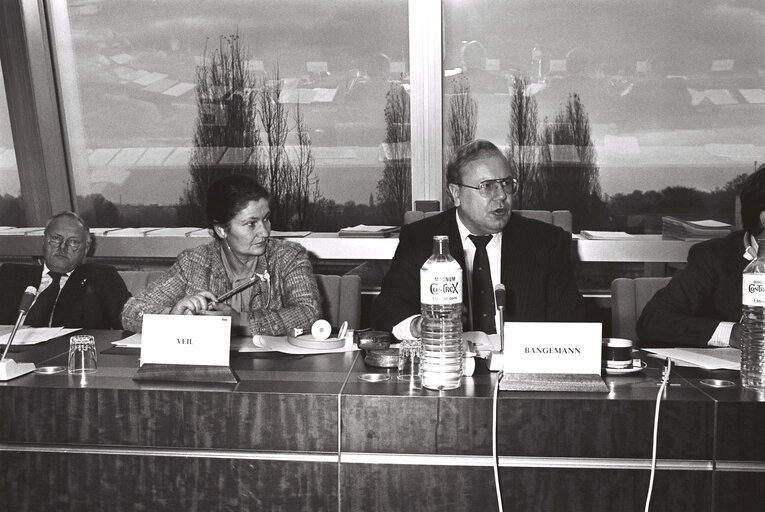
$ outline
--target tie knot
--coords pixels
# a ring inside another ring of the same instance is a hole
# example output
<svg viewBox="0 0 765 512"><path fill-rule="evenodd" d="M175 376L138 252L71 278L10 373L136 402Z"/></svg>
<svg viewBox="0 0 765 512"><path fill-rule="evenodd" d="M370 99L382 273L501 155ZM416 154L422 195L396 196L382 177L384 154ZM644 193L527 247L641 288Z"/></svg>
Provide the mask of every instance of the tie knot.
<svg viewBox="0 0 765 512"><path fill-rule="evenodd" d="M484 248L484 250L490 241L491 241L492 237L491 235L481 235L483 236L475 235L469 235L469 237L473 243L477 248Z"/></svg>
<svg viewBox="0 0 765 512"><path fill-rule="evenodd" d="M54 283L58 283L64 274L58 272L50 271L48 273L51 277Z"/></svg>

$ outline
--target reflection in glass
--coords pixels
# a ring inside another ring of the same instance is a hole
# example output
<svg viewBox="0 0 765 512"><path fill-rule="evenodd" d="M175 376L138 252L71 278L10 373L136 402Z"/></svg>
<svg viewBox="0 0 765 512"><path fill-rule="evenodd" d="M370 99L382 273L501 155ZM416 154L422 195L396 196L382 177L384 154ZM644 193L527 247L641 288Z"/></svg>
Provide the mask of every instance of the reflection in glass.
<svg viewBox="0 0 765 512"><path fill-rule="evenodd" d="M384 224L395 201L406 202L411 185L390 199L385 172L394 169L396 177L409 172L408 140L392 131L408 131L408 112L391 124L386 110L390 90L397 94L408 89L408 29L406 0L324 3L309 1L227 2L224 10L214 2L142 1L97 4L52 2L51 13L64 106L80 210L94 226L198 224L202 182L213 174L252 171L275 194L275 229L333 230L358 223Z"/></svg>
<svg viewBox="0 0 765 512"><path fill-rule="evenodd" d="M575 232L583 228L621 230L636 233L657 233L662 231L662 216L679 216L690 220L711 218L736 225L735 198L742 177L765 159L765 34L760 21L765 18L765 4L732 2L724 0L700 3L689 0L635 2L487 0L444 0L444 106L449 106L467 88L476 105L475 136L506 146L520 184L514 207L573 210ZM487 84L487 76L507 80L508 91ZM445 115L444 134L451 135L459 123Z"/></svg>

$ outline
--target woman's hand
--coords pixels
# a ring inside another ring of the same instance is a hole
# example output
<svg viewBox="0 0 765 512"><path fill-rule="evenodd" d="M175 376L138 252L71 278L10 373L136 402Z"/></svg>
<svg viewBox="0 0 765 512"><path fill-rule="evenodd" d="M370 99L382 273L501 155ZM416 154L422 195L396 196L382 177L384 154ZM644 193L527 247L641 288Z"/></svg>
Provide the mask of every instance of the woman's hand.
<svg viewBox="0 0 765 512"><path fill-rule="evenodd" d="M230 316L232 319L232 324L237 325L239 322L240 313L232 309L230 305L223 303L212 302L208 304L208 310L200 312L202 315L221 316Z"/></svg>
<svg viewBox="0 0 765 512"><path fill-rule="evenodd" d="M208 304L212 304L217 298L211 293L207 291L202 291L194 295L187 296L176 303L171 310L169 314L185 314L196 315L208 310Z"/></svg>

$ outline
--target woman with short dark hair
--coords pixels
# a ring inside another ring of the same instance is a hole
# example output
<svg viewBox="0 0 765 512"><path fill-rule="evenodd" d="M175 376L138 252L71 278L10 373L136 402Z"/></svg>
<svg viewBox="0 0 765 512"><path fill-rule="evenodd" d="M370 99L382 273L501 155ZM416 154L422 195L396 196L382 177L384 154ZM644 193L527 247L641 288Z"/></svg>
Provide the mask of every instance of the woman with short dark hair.
<svg viewBox="0 0 765 512"><path fill-rule="evenodd" d="M172 268L140 294L127 302L122 313L123 327L137 332L141 330L143 314L194 314L231 316L233 325L251 334L284 335L292 328L310 329L313 322L319 318L321 309L317 285L305 249L299 244L270 238L271 227L268 191L246 175L234 174L216 180L208 190L206 211L209 227L214 238L210 243L181 252ZM255 277L257 282L224 301L218 302L218 297Z"/></svg>

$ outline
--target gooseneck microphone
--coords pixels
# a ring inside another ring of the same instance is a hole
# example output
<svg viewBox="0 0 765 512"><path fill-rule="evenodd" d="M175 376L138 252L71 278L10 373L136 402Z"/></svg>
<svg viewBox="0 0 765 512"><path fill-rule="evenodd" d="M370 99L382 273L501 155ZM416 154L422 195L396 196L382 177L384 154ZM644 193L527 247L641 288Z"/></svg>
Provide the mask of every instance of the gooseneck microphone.
<svg viewBox="0 0 765 512"><path fill-rule="evenodd" d="M19 313L15 324L10 335L0 360L4 360L20 325L22 325L31 306L34 301L37 291L36 287L28 286L23 293L19 306Z"/></svg>
<svg viewBox="0 0 765 512"><path fill-rule="evenodd" d="M6 359L7 353L12 343L18 329L23 323L37 293L37 289L32 286L28 286L25 290L22 296L19 307L19 315L11 333L0 360L0 381L5 381L13 379L31 372L35 370L35 363L17 363L12 359Z"/></svg>
<svg viewBox="0 0 765 512"><path fill-rule="evenodd" d="M504 354L504 313L506 305L506 290L505 285L500 283L496 285L494 290L495 294L495 303L499 313L499 323L500 345L500 354Z"/></svg>

